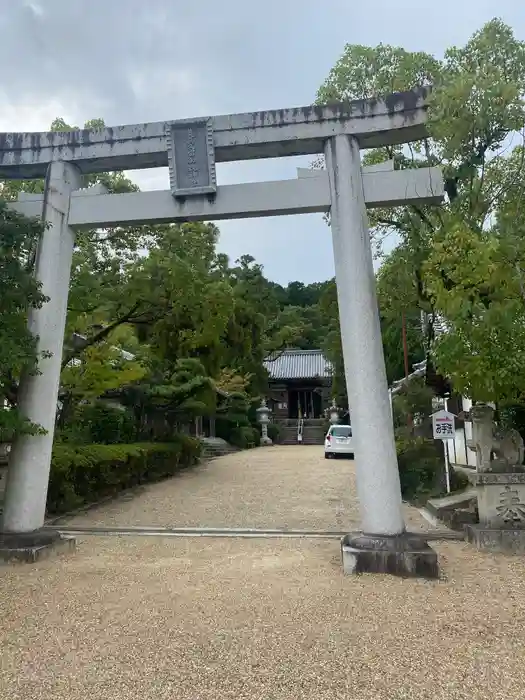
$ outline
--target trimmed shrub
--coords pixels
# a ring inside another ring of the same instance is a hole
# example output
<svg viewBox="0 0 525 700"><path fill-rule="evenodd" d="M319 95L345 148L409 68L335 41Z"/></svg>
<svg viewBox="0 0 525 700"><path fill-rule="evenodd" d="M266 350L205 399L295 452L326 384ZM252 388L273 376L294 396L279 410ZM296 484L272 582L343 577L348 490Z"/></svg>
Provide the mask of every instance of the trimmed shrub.
<svg viewBox="0 0 525 700"><path fill-rule="evenodd" d="M398 462L402 494L408 500L419 502L431 497L446 495L446 480L444 458L441 445L432 439L397 433L396 444ZM466 475L450 467L450 480L451 492L465 490L469 485L469 480Z"/></svg>
<svg viewBox="0 0 525 700"><path fill-rule="evenodd" d="M231 432L228 440L231 444L240 448L245 449L259 446L261 437L258 429L250 426L241 426L233 429Z"/></svg>
<svg viewBox="0 0 525 700"><path fill-rule="evenodd" d="M134 439L135 435L135 423L134 418L129 410L113 406L104 402L99 401L89 405L81 407L78 412L78 421L86 431L88 438L88 442L98 444L113 444L128 443Z"/></svg>
<svg viewBox="0 0 525 700"><path fill-rule="evenodd" d="M256 427L252 427L251 429L252 433L252 439L249 446L259 447L261 442L261 435L259 431Z"/></svg>
<svg viewBox="0 0 525 700"><path fill-rule="evenodd" d="M412 500L426 497L437 490L441 491L441 485L444 474L444 464L443 457L438 450L434 441L419 437L398 437L396 444L398 462L402 493L404 498Z"/></svg>
<svg viewBox="0 0 525 700"><path fill-rule="evenodd" d="M267 433L268 431L268 436L272 441L274 443L279 443L281 430L279 425L275 423L269 423Z"/></svg>
<svg viewBox="0 0 525 700"><path fill-rule="evenodd" d="M201 446L198 440L180 435L172 443L147 443L108 445L104 444L76 445L69 443L58 443L54 445L47 501L47 511L52 514L59 514L98 500L139 484L159 481L195 464L200 456Z"/></svg>
<svg viewBox="0 0 525 700"><path fill-rule="evenodd" d="M73 416L64 427L58 430L56 436L59 442L65 442L77 444L128 444L136 440L136 430L135 419L131 411L123 407L118 407L103 401L95 401L94 403L78 406Z"/></svg>
<svg viewBox="0 0 525 700"><path fill-rule="evenodd" d="M457 470L450 466L450 480L451 492L460 491L467 489L470 485L469 478L463 473Z"/></svg>

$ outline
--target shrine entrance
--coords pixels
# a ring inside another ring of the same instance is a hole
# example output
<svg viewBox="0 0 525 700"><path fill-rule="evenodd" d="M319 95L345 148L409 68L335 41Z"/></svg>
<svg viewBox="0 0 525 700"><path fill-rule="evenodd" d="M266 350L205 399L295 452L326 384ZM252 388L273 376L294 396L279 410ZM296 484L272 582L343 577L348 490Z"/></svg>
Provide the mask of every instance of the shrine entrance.
<svg viewBox="0 0 525 700"><path fill-rule="evenodd" d="M21 194L14 208L29 216L44 217L48 225L40 240L35 273L49 302L30 313L30 329L38 338L39 372L25 378L19 390L21 414L44 428L45 434L19 437L13 445L8 472L2 533L37 540L44 521L74 239L76 230L167 222L208 221L330 211L343 352L353 428L362 523L369 551L388 546L400 551L399 566L408 566L407 547L414 549L414 540L403 540L405 528L378 314L366 208L396 206L409 203L439 203L443 197L443 181L439 167L395 171L393 160L362 169L359 151L426 138L426 87L390 95L383 99L358 100L344 104L275 110L72 132L0 134L0 177L24 179L47 178L44 195ZM215 165L219 162L316 154L325 155L326 170L299 170L297 179L229 185L218 185ZM82 190L83 174L169 166L170 190L109 194L101 185ZM317 411L313 392L296 390L297 411Z"/></svg>
<svg viewBox="0 0 525 700"><path fill-rule="evenodd" d="M322 418L322 398L320 392L315 390L315 388L288 389L289 402L288 403L289 410L288 417L291 419L297 419L301 418L310 419Z"/></svg>

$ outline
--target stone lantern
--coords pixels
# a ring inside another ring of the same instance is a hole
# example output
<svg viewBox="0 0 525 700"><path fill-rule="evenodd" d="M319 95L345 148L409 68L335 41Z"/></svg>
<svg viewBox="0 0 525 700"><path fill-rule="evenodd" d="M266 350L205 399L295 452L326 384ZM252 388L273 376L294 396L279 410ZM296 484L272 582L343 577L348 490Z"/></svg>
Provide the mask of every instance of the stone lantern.
<svg viewBox="0 0 525 700"><path fill-rule="evenodd" d="M335 425L339 423L339 410L334 400L329 410L330 420L331 425Z"/></svg>
<svg viewBox="0 0 525 700"><path fill-rule="evenodd" d="M266 403L266 399L263 397L261 401L261 406L256 410L258 421L261 425L261 446L268 446L273 444L271 439L268 436L268 424L270 421L269 415L270 411Z"/></svg>

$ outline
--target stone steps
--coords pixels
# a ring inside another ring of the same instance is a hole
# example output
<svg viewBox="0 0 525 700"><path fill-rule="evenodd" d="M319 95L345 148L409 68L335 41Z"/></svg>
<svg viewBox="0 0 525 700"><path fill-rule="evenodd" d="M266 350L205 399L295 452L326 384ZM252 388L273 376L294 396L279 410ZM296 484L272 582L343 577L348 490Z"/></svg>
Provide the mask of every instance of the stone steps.
<svg viewBox="0 0 525 700"><path fill-rule="evenodd" d="M477 506L477 492L475 488L469 488L464 491L455 493L440 498L428 499L426 506L426 510L435 518L444 523L453 530L463 530L465 524L473 524L478 521Z"/></svg>
<svg viewBox="0 0 525 700"><path fill-rule="evenodd" d="M221 438L201 438L200 440L202 447L201 460L207 460L233 453L238 452L240 448L231 445Z"/></svg>
<svg viewBox="0 0 525 700"><path fill-rule="evenodd" d="M302 443L298 443L297 436L297 428L285 426L281 427L280 440L280 444L287 445L294 445L298 444L309 445L320 445L324 444L324 430L319 428L318 426L306 426L304 427Z"/></svg>

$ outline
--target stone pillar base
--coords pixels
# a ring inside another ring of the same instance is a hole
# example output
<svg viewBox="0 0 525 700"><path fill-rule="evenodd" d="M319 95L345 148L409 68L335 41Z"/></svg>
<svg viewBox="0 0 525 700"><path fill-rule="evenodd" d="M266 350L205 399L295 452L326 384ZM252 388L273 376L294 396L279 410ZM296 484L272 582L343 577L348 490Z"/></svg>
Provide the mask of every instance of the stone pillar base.
<svg viewBox="0 0 525 700"><path fill-rule="evenodd" d="M263 437L261 440L261 446L269 446L273 445L273 441L268 437Z"/></svg>
<svg viewBox="0 0 525 700"><path fill-rule="evenodd" d="M70 552L76 549L76 538L63 536L58 532L42 529L28 533L0 533L0 562L9 563L33 563L49 557L58 552Z"/></svg>
<svg viewBox="0 0 525 700"><path fill-rule="evenodd" d="M525 555L525 529L497 528L491 528L481 524L471 525L465 525L466 540L470 543L475 545L479 550Z"/></svg>
<svg viewBox="0 0 525 700"><path fill-rule="evenodd" d="M410 533L405 533L398 536L379 536L355 534L349 534L344 536L341 541L343 572L347 574L374 573L384 573L404 577L419 577L431 579L439 578L439 570L437 554L431 548L422 536Z"/></svg>

